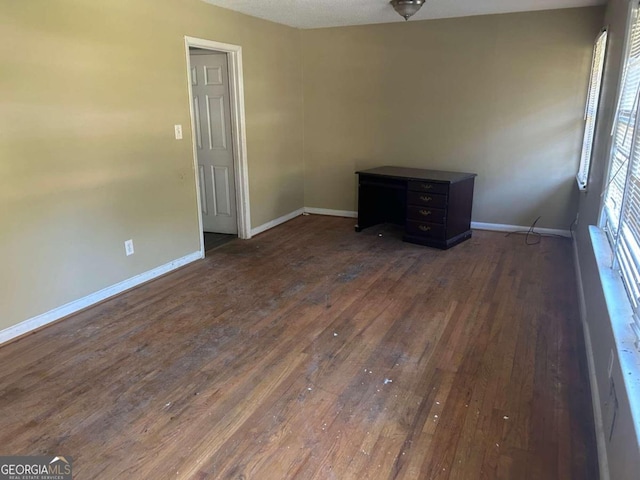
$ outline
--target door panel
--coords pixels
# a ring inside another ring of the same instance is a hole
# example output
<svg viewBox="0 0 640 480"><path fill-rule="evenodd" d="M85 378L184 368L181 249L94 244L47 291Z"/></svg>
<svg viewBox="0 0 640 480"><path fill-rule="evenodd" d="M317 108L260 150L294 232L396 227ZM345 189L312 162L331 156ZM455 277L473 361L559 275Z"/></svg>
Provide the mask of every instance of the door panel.
<svg viewBox="0 0 640 480"><path fill-rule="evenodd" d="M213 53L199 54L190 54L195 130L204 231L211 232L237 234L236 193L235 189L233 148L231 124L228 71L226 54Z"/></svg>
<svg viewBox="0 0 640 480"><path fill-rule="evenodd" d="M196 141L197 147L200 151L202 148L202 131L200 115L200 109L199 105L200 103L197 94L194 98L194 109L195 125Z"/></svg>
<svg viewBox="0 0 640 480"><path fill-rule="evenodd" d="M227 150L226 136L225 119L226 117L225 112L224 97L211 97L207 95L207 116L209 140L209 148L212 149Z"/></svg>
<svg viewBox="0 0 640 480"><path fill-rule="evenodd" d="M205 171L204 165L198 165L199 171L199 176L201 207L203 216L208 215L208 210L207 193L206 195L207 189Z"/></svg>
<svg viewBox="0 0 640 480"><path fill-rule="evenodd" d="M217 215L232 216L229 180L231 175L227 167L213 167L213 172L215 196L215 202Z"/></svg>
<svg viewBox="0 0 640 480"><path fill-rule="evenodd" d="M205 85L223 85L223 71L221 67L213 67L207 66L204 71L205 73Z"/></svg>

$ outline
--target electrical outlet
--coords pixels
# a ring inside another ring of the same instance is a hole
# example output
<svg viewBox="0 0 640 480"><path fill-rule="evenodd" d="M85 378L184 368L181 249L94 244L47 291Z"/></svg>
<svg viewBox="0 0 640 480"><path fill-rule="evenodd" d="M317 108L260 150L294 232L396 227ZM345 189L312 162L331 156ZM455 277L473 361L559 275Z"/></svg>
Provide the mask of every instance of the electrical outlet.
<svg viewBox="0 0 640 480"><path fill-rule="evenodd" d="M133 241L134 240L130 239L124 242L125 248L125 252L127 256L133 255L135 253L134 250L134 246Z"/></svg>
<svg viewBox="0 0 640 480"><path fill-rule="evenodd" d="M175 138L176 140L180 140L183 138L182 127L181 125L174 125L175 134Z"/></svg>

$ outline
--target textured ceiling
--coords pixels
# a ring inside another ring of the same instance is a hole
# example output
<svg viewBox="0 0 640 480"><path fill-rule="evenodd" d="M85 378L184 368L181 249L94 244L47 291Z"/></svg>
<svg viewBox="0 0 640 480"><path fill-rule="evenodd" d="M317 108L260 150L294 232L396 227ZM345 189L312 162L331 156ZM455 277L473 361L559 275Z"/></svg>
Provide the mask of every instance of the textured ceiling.
<svg viewBox="0 0 640 480"><path fill-rule="evenodd" d="M405 21L393 9L387 0L202 0L211 4L275 22L299 28L313 28L398 22ZM426 0L422 9L409 21L491 14L590 6L606 4L606 0Z"/></svg>

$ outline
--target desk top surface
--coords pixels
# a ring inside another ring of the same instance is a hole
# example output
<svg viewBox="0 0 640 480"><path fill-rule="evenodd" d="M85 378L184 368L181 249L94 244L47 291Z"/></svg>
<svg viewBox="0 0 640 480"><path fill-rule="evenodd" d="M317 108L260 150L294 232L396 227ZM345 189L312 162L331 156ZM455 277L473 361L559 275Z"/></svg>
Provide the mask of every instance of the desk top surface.
<svg viewBox="0 0 640 480"><path fill-rule="evenodd" d="M413 168L387 166L384 166L371 169L358 171L355 174L373 175L375 176L390 177L407 180L425 180L439 182L453 183L477 176L478 175L474 173L454 172Z"/></svg>

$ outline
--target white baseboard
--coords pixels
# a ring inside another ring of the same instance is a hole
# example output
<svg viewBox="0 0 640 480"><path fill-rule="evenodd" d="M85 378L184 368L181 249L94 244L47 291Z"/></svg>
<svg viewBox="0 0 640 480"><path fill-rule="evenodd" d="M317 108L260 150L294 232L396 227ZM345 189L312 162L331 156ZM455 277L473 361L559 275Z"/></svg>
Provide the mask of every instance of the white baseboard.
<svg viewBox="0 0 640 480"><path fill-rule="evenodd" d="M20 336L58 320L64 317L77 312L125 291L149 281L194 261L203 258L202 252L198 251L123 281L77 300L71 302L32 318L26 320L1 331L0 332L0 345Z"/></svg>
<svg viewBox="0 0 640 480"><path fill-rule="evenodd" d="M304 208L305 213L320 215L332 216L352 218L357 218L357 212L355 211L337 210L320 208L308 207Z"/></svg>
<svg viewBox="0 0 640 480"><path fill-rule="evenodd" d="M203 258L203 253L198 251L141 274L59 307L0 331L0 344L4 343L88 307L169 272L194 261ZM303 207L250 230L252 236L259 234L305 213L352 218L357 218L357 211L339 210L309 207ZM476 229L508 232L526 230L530 227L472 222L472 228ZM570 236L570 232L566 231L541 228L536 228L536 232L554 234L566 236Z"/></svg>
<svg viewBox="0 0 640 480"><path fill-rule="evenodd" d="M307 207L302 208L263 224L251 230L251 236L257 235L299 216L303 214L312 214L334 216L342 217L357 218L357 212L353 211L345 211Z"/></svg>
<svg viewBox="0 0 640 480"><path fill-rule="evenodd" d="M357 218L357 211L339 210L310 207L305 207L301 210L297 210L288 215L276 219L252 230L252 234L260 233L270 228L274 227L303 213L351 218ZM471 222L471 229L484 230L503 232L525 232L529 230L530 226L524 226L476 222ZM569 238L571 238L571 232L567 230L553 229L536 227L534 232L543 234L558 235Z"/></svg>
<svg viewBox="0 0 640 480"><path fill-rule="evenodd" d="M595 369L595 364L590 333L587 321L586 298L585 298L578 252L577 242L574 238L573 243L574 266L576 277L579 306L579 312L583 331L589 374L590 388L592 396L592 404L594 419L600 475L600 480L609 480L609 476L608 460L600 400Z"/></svg>
<svg viewBox="0 0 640 480"><path fill-rule="evenodd" d="M471 222L471 229L505 232L527 232L530 228L530 226L519 226L515 225L499 224L476 222ZM535 232L542 234L558 235L570 238L572 233L568 230L553 229L536 227Z"/></svg>
<svg viewBox="0 0 640 480"><path fill-rule="evenodd" d="M296 217L301 215L305 212L305 208L301 208L290 213L275 219L259 226L251 230L251 235L254 236L288 221Z"/></svg>
<svg viewBox="0 0 640 480"><path fill-rule="evenodd" d="M528 231L530 227L528 226L523 226L503 224L499 224L476 222L471 222L471 229L484 230L503 232L513 232ZM343 217L352 218L357 218L357 211L338 210L310 207L304 207L304 213L322 215ZM572 233L568 230L553 229L536 227L535 232L543 234L559 235L570 238Z"/></svg>

